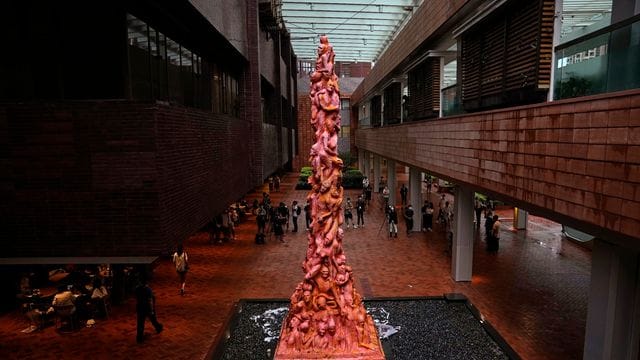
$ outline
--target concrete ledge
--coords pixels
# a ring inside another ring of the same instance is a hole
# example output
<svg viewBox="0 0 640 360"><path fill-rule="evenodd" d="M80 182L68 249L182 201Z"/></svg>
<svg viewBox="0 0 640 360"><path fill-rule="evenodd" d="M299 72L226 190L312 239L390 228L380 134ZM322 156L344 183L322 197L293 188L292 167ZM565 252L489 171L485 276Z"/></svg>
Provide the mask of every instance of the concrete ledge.
<svg viewBox="0 0 640 360"><path fill-rule="evenodd" d="M26 257L4 258L0 258L0 265L22 265L45 264L153 264L160 256L124 256L120 257L116 256L114 257Z"/></svg>

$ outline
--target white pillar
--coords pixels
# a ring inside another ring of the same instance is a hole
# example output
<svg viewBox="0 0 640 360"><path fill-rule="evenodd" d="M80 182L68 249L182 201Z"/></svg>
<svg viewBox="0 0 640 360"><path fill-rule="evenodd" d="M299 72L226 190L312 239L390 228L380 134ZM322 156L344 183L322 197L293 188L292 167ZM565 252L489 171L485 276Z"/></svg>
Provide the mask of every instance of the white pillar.
<svg viewBox="0 0 640 360"><path fill-rule="evenodd" d="M452 276L455 281L472 281L472 276L473 249L474 229L473 217L474 211L473 205L474 203L474 193L472 190L462 186L457 186L455 191L454 210L454 217L452 226L453 232L452 255Z"/></svg>
<svg viewBox="0 0 640 360"><path fill-rule="evenodd" d="M590 289L588 301L588 310L583 358L587 360L598 359L638 359L638 347L640 339L640 326L639 313L640 289L638 251L621 247L595 238L592 256L592 263Z"/></svg>
<svg viewBox="0 0 640 360"><path fill-rule="evenodd" d="M375 154L373 154L373 166L374 178L369 180L371 184L372 182L373 186L373 191L376 193L380 192L379 191L379 179L381 174L380 167L380 163L381 159L379 155Z"/></svg>
<svg viewBox="0 0 640 360"><path fill-rule="evenodd" d="M387 185L390 191L389 205L397 205L396 198L396 191L397 193L396 184L396 175L395 170L396 164L395 160L387 159Z"/></svg>
<svg viewBox="0 0 640 360"><path fill-rule="evenodd" d="M553 101L554 94L555 90L555 79L556 65L557 59L553 50L560 42L560 38L562 26L562 18L563 0L555 0L555 9L553 38L552 42L553 42L551 57L551 73L550 77L551 79L547 96L547 101Z"/></svg>
<svg viewBox="0 0 640 360"><path fill-rule="evenodd" d="M522 208L514 207L514 215L513 228L517 230L526 230L527 226L528 215L527 211L523 210Z"/></svg>
<svg viewBox="0 0 640 360"><path fill-rule="evenodd" d="M420 218L420 213L422 197L421 190L421 170L410 166L409 173L408 200L408 203L412 205L414 212L414 214L418 214L418 216L414 216L414 224L420 223L420 221L415 222ZM417 227L414 225L414 229Z"/></svg>
<svg viewBox="0 0 640 360"><path fill-rule="evenodd" d="M364 175L368 177L371 182L371 157L369 152L368 151L364 151L363 156L364 154Z"/></svg>

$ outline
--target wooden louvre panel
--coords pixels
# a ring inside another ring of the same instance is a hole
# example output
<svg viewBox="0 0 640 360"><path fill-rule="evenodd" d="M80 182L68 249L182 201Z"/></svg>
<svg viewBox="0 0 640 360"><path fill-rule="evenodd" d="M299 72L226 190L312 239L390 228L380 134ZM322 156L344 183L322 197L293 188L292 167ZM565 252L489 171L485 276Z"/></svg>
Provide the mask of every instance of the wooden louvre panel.
<svg viewBox="0 0 640 360"><path fill-rule="evenodd" d="M552 46L553 42L553 28L554 0L521 1L511 0L470 29L461 36L461 73L462 105L467 111L544 101L550 80Z"/></svg>
<svg viewBox="0 0 640 360"><path fill-rule="evenodd" d="M409 72L408 77L409 100L408 101L408 120L417 120L427 118L437 117L439 113L440 83L440 58L427 58L421 63Z"/></svg>
<svg viewBox="0 0 640 360"><path fill-rule="evenodd" d="M471 109L479 107L480 97L481 62L481 56L482 52L481 48L482 38L481 34L472 32L464 34L461 41L461 62L460 66L461 72L461 99L464 106Z"/></svg>
<svg viewBox="0 0 640 360"><path fill-rule="evenodd" d="M401 83L395 82L388 86L384 91L384 124L396 124L400 123L401 111Z"/></svg>
<svg viewBox="0 0 640 360"><path fill-rule="evenodd" d="M535 86L537 65L538 61L537 57L538 49L538 12L538 4L535 2L528 2L518 11L514 11L508 19L508 30L506 40L508 50L505 57L505 71L506 75L505 90L516 90L527 87Z"/></svg>
<svg viewBox="0 0 640 360"><path fill-rule="evenodd" d="M378 96L374 96L371 100L371 125L374 127L380 127L381 125L382 114L381 103L381 97L379 94Z"/></svg>

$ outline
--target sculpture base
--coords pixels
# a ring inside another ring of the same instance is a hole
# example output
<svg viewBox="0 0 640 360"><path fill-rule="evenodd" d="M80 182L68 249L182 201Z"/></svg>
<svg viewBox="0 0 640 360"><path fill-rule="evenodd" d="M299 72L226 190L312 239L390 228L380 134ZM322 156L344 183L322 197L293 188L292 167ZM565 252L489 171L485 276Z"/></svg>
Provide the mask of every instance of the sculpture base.
<svg viewBox="0 0 640 360"><path fill-rule="evenodd" d="M494 359L498 360L519 359L519 357L490 324L464 296L454 296L448 293L446 296L413 298L365 300L365 304L377 323L388 324L399 331L395 334L386 334L388 331L378 329L386 359L401 360L430 359L449 360ZM246 299L235 304L205 359L272 359L277 352L277 346L283 320L287 316L289 299L250 300ZM353 359L358 358L357 354L334 354L345 359ZM382 308L388 315L383 316ZM283 358L279 359L293 359L297 357ZM297 359L306 359L299 355Z"/></svg>
<svg viewBox="0 0 640 360"><path fill-rule="evenodd" d="M309 359L325 359L348 360L358 359L371 360L384 360L385 358L383 351L382 344L374 327L373 334L367 334L376 340L372 350L362 347L360 349L349 352L333 349L325 349L321 350L309 349L296 350L286 348L280 340L277 345L274 358L276 360L283 360L298 359L302 360ZM284 325L280 334L280 339L284 338L285 330ZM373 324L371 316L367 316L372 324Z"/></svg>

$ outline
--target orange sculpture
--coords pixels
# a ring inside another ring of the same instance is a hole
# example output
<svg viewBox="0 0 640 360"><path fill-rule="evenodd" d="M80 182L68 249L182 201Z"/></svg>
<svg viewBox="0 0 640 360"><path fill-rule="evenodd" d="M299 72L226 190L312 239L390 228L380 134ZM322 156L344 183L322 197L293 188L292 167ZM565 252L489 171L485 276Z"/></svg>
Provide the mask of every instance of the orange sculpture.
<svg viewBox="0 0 640 360"><path fill-rule="evenodd" d="M311 207L312 220L305 260L302 264L305 279L298 284L290 300L289 312L283 323L279 342L274 359L312 359L323 358L346 359L385 359L372 317L367 314L360 296L354 288L352 269L347 265L342 243L344 234L341 225L344 220L343 212L342 161L338 156L337 145L340 126L340 96L337 76L334 71L334 52L325 35L320 37L315 71L311 76L310 96L311 100L311 124L315 132L315 143L310 150L310 161L314 171L308 180L312 187L308 197Z"/></svg>

